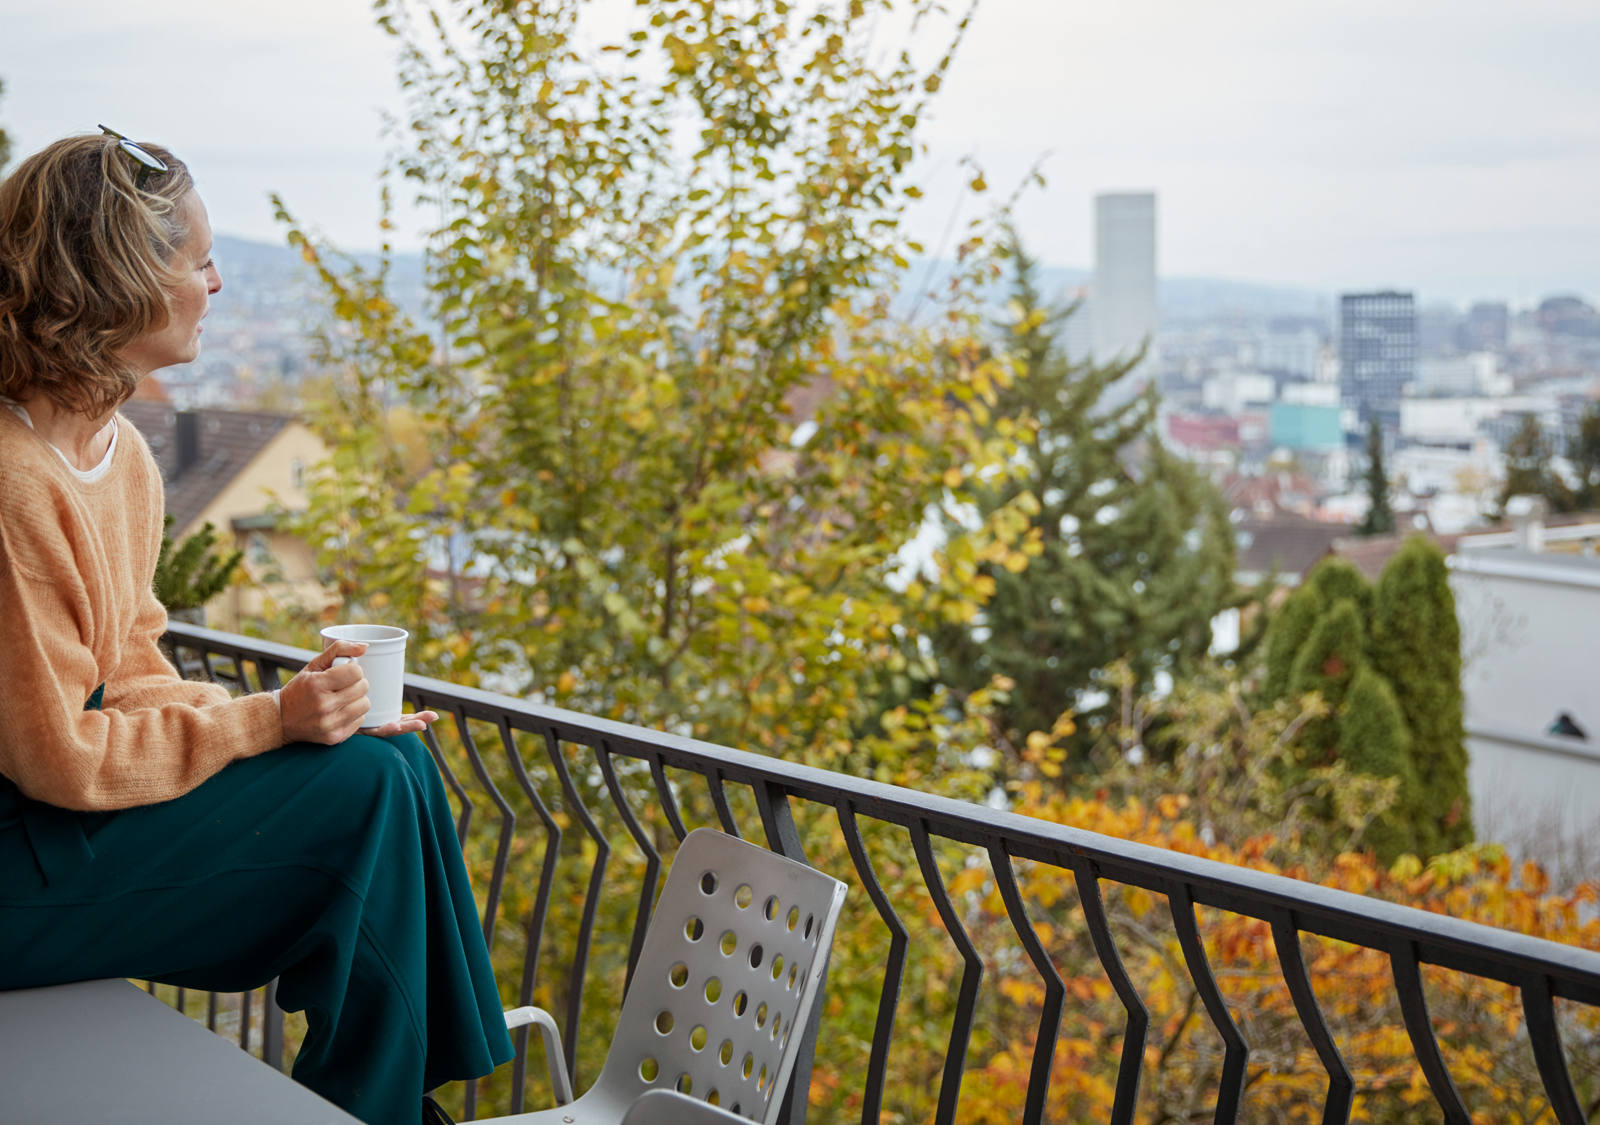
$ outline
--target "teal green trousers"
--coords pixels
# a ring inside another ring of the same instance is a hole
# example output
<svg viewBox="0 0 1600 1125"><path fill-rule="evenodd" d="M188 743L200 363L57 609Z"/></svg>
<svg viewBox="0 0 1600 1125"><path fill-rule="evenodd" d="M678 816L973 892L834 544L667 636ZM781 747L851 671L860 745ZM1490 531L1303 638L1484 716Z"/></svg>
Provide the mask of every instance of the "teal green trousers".
<svg viewBox="0 0 1600 1125"><path fill-rule="evenodd" d="M232 764L197 789L171 802L108 813L76 813L33 802L0 777L0 990L96 978L131 977L214 991L248 991L278 977L277 1002L287 1011L305 1011L309 1028L292 1070L296 1079L371 1125L416 1125L425 1089L486 1074L513 1054L448 804L435 764L416 735L382 739L358 735L335 747L298 744Z"/></svg>

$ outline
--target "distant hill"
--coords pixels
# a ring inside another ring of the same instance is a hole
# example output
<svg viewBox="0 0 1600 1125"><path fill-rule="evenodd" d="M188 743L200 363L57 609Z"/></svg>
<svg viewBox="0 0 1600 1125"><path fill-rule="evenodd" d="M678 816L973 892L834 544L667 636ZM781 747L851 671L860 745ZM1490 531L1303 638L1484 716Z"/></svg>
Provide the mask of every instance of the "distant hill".
<svg viewBox="0 0 1600 1125"><path fill-rule="evenodd" d="M1252 319L1280 316L1333 316L1335 296L1319 291L1254 282L1200 277L1165 277L1158 279L1157 305L1165 322ZM298 287L307 284L306 268L298 252L290 247L219 235L215 244L225 275L235 273L251 286ZM403 305L414 310L421 307L423 261L421 253L396 253L392 258L391 275ZM1091 271L1078 267L1042 266L1039 271L1040 290L1051 303L1065 303L1072 291L1090 281ZM937 289L954 267L953 261L917 260L906 269L906 292L897 304L908 306L926 289ZM376 254L356 254L352 259L368 270L377 268ZM996 306L1005 299L1003 285L992 295Z"/></svg>
<svg viewBox="0 0 1600 1125"><path fill-rule="evenodd" d="M1164 324L1171 326L1208 321L1264 320L1275 317L1301 316L1331 319L1336 308L1333 295L1309 289L1245 281L1198 277L1162 277L1157 280L1157 304ZM1092 271L1080 267L1040 266L1037 272L1039 290L1047 302L1062 306L1092 280ZM914 303L916 294L938 289L956 266L953 262L938 260L913 261L906 274L908 290L897 303L905 308ZM1006 298L1008 290L1002 282L988 297L997 310Z"/></svg>

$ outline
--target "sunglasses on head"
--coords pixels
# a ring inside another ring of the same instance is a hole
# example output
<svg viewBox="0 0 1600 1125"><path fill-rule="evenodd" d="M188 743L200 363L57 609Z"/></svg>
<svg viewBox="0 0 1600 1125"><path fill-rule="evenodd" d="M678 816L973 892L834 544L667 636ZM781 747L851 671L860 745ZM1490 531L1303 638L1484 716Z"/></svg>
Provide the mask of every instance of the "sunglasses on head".
<svg viewBox="0 0 1600 1125"><path fill-rule="evenodd" d="M138 166L135 182L136 190L143 190L145 180L152 174L163 174L169 169L166 163L120 133L103 125L98 126L104 134L116 138L121 149L133 159Z"/></svg>

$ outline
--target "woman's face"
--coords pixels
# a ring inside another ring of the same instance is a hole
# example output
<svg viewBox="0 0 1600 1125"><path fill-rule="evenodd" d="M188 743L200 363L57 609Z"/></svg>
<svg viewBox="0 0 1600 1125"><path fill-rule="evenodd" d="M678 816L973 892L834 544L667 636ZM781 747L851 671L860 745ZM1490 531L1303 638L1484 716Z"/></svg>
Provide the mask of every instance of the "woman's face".
<svg viewBox="0 0 1600 1125"><path fill-rule="evenodd" d="M197 193L190 191L179 204L188 226L188 237L178 248L170 265L181 274L181 280L168 292L169 314L166 325L136 338L120 355L141 377L157 369L193 361L200 352L201 322L207 313L210 296L221 289L220 275L212 258L212 234L206 210Z"/></svg>

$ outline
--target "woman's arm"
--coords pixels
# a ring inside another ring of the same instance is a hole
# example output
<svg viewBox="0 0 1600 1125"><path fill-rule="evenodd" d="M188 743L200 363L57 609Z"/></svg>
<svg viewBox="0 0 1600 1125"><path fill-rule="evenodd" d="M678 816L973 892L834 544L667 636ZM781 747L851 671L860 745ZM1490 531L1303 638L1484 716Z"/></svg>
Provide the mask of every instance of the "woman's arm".
<svg viewBox="0 0 1600 1125"><path fill-rule="evenodd" d="M105 707L125 711L175 702L198 706L228 701L232 696L222 685L183 679L161 650L159 642L166 630L169 617L151 589L143 591L135 622L121 662L106 678Z"/></svg>

